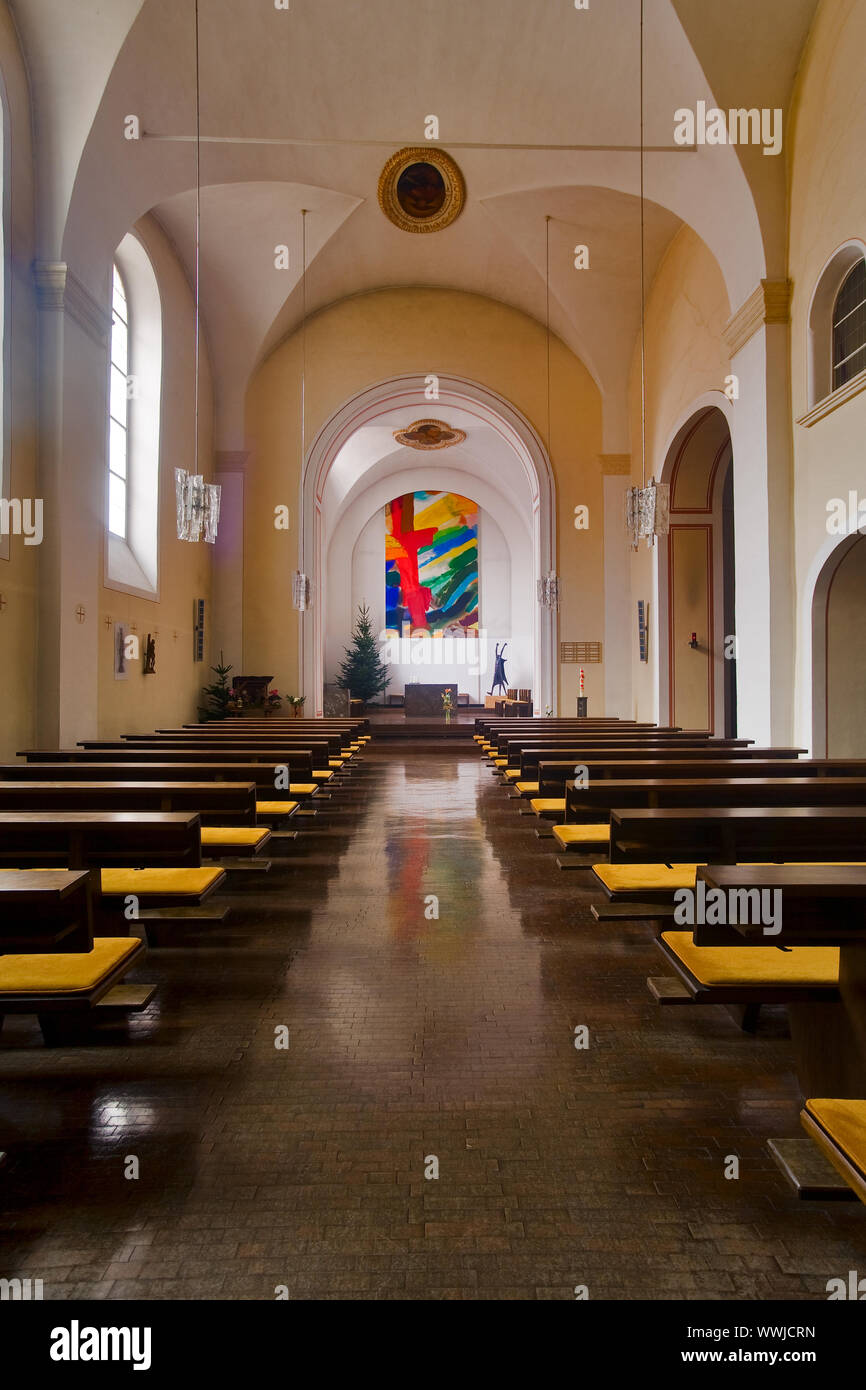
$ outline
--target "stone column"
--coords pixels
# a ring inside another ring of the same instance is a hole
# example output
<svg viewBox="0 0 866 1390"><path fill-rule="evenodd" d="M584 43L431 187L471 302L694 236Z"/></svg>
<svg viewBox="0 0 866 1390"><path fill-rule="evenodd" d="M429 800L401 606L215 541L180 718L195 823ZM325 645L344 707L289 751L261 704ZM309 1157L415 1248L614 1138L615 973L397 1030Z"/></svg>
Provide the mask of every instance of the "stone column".
<svg viewBox="0 0 866 1390"><path fill-rule="evenodd" d="M64 262L35 262L33 270L39 317L39 491L44 501L44 538L40 553L38 672L36 721L37 741L42 746L66 747L85 737L96 737L98 714L98 622L105 535L108 359L111 317L104 305L96 301Z"/></svg>

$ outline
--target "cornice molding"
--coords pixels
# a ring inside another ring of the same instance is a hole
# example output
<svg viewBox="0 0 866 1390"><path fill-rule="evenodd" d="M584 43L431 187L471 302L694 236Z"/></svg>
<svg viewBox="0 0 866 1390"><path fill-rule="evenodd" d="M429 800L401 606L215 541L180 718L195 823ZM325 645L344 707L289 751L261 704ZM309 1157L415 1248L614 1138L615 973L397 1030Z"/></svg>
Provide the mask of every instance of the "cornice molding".
<svg viewBox="0 0 866 1390"><path fill-rule="evenodd" d="M730 358L735 357L761 327L767 324L788 324L790 320L790 307L793 285L789 279L781 280L763 280L731 318L723 331L723 335Z"/></svg>
<svg viewBox="0 0 866 1390"><path fill-rule="evenodd" d="M247 450L233 451L219 450L214 452L214 470L215 474L231 472L245 473L247 465L252 456L252 451Z"/></svg>
<svg viewBox="0 0 866 1390"><path fill-rule="evenodd" d="M111 316L78 279L65 262L43 262L35 261L32 268L37 304L40 311L65 313L94 341L102 346L107 346L110 338Z"/></svg>

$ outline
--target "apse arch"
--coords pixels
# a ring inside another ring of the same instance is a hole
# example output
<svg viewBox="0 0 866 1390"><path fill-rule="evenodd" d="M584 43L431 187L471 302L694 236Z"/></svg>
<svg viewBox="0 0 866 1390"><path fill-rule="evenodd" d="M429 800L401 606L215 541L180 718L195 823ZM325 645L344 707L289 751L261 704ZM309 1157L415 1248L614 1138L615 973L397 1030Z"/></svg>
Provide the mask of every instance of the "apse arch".
<svg viewBox="0 0 866 1390"><path fill-rule="evenodd" d="M300 489L301 534L299 540L300 568L314 584L314 600L299 621L299 663L305 696L317 714L322 711L325 655L325 625L328 608L327 554L341 515L341 505L350 496L358 497L360 475L340 479L336 463L349 441L365 426L373 426L398 410L417 416L446 415L451 408L494 430L518 472L520 497L514 503L525 512L529 534L532 583L556 569L555 481L546 449L531 423L510 402L479 382L442 373L434 378L412 373L380 381L349 398L318 431L304 459ZM536 604L533 591L531 607L532 686L536 707L557 709L556 610ZM464 474L471 489L472 471L469 465ZM438 464L431 461L431 474Z"/></svg>

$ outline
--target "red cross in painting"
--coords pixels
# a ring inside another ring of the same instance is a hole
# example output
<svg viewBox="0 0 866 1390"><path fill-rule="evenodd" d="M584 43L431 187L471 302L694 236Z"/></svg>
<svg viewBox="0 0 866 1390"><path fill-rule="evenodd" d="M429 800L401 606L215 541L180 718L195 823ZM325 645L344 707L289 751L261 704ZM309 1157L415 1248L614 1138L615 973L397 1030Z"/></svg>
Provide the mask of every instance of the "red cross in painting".
<svg viewBox="0 0 866 1390"><path fill-rule="evenodd" d="M419 549L429 545L436 534L436 527L414 530L414 495L409 492L391 503L392 536L394 541L400 548L400 553L392 555L400 577L403 595L409 614L412 627L426 629L428 625L426 615L432 600L431 589L420 585L418 555Z"/></svg>

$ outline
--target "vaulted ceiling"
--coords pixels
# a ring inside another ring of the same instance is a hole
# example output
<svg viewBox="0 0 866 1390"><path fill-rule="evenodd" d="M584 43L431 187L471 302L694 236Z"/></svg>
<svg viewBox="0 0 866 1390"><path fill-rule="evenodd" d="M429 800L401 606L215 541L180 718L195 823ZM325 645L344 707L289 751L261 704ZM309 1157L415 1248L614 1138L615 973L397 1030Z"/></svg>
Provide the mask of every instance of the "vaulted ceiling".
<svg viewBox="0 0 866 1390"><path fill-rule="evenodd" d="M254 365L300 322L300 210L307 207L308 312L356 293L397 285L447 286L494 297L545 320L545 217L550 215L551 324L594 375L604 398L607 448L623 447L628 372L639 322L639 0L606 0L580 12L567 0L297 0L284 11L263 0L200 0L202 165L202 300L216 381L218 446L242 447L244 392ZM11 0L31 78L40 179L40 255L66 259L95 294L103 292L114 247L138 218L150 212L162 223L192 276L194 181L194 0ZM784 273L784 161L730 148L674 149L674 111L703 99L726 105L788 106L799 58L818 0L734 0L716 8L702 0L646 0L645 114L646 163L647 272L649 279L683 221L695 229L719 261L733 311L764 275ZM425 117L438 116L440 143L460 163L467 185L466 209L451 227L432 235L407 235L387 222L377 203L378 174L390 153L406 144L424 144ZM135 143L122 138L124 117L138 114L145 138ZM574 246L589 245L591 271L574 270ZM290 246L290 270L274 270L274 247Z"/></svg>

